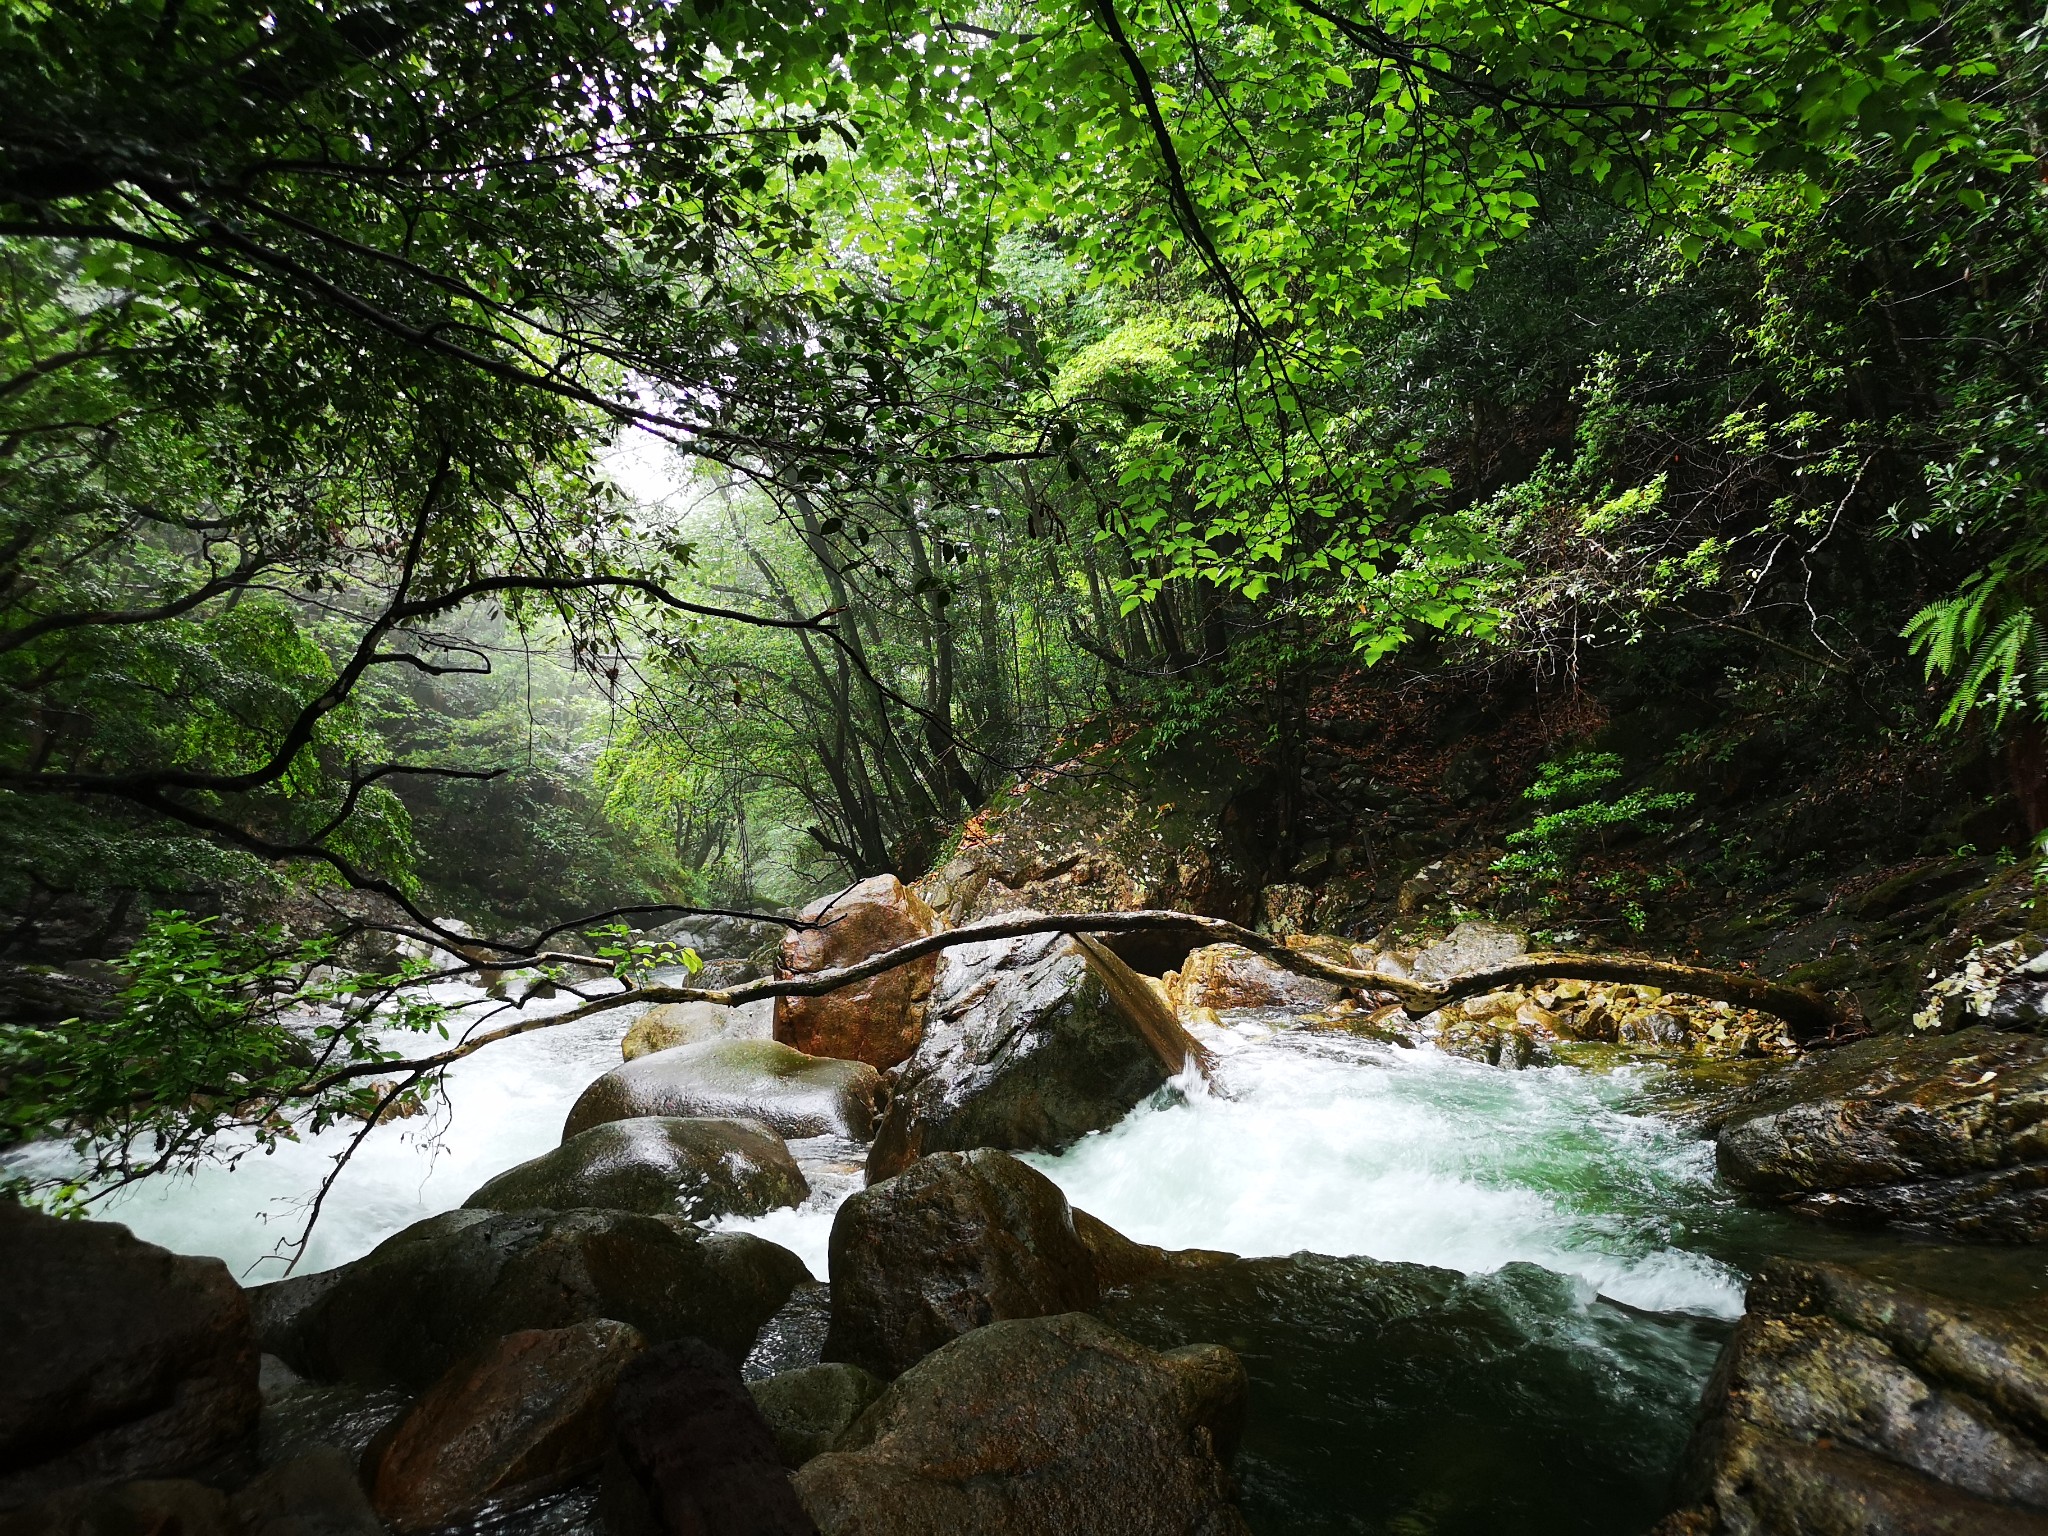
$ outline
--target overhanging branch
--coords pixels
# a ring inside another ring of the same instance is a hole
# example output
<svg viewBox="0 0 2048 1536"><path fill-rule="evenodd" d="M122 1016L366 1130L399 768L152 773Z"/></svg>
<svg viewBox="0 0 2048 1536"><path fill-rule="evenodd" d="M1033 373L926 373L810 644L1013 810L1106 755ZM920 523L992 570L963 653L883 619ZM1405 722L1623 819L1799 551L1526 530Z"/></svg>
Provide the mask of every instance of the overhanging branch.
<svg viewBox="0 0 2048 1536"><path fill-rule="evenodd" d="M1223 919L1171 911L1141 910L996 918L916 939L848 966L722 988L647 986L631 988L553 1015L517 1022L476 1036L442 1052L409 1061L353 1064L312 1082L291 1097L313 1097L353 1078L395 1071L430 1071L449 1066L499 1041L575 1022L621 1008L666 1003L703 1002L732 1006L782 996L819 996L960 945L1051 933L1102 935L1175 932L1244 947L1291 972L1395 997L1411 1017L1420 1017L1464 998L1545 980L1568 979L1645 984L1750 1008L1782 1019L1798 1041L1824 1037L1841 1019L1841 1011L1820 992L1747 974L1634 957L1536 953L1434 985L1377 971L1338 965Z"/></svg>

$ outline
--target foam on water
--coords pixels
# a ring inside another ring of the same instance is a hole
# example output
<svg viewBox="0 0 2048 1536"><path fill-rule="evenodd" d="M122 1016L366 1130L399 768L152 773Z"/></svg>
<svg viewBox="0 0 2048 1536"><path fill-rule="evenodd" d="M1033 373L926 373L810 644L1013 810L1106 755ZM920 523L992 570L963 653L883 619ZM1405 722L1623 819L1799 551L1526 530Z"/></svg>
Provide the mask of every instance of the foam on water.
<svg viewBox="0 0 2048 1536"><path fill-rule="evenodd" d="M1682 1241L1687 1215L1716 1205L1710 1145L1618 1108L1631 1083L1565 1068L1505 1072L1424 1050L1406 1051L1329 1034L1240 1030L1209 1033L1219 1058L1219 1093L1186 1076L1114 1127L1086 1138L1061 1155L1031 1157L1078 1205L1142 1242L1264 1256L1303 1251L1429 1264L1478 1275L1519 1259L1584 1281L1600 1294L1635 1308L1733 1318L1742 1312L1742 1277Z"/></svg>
<svg viewBox="0 0 2048 1536"><path fill-rule="evenodd" d="M1643 1310L1731 1318L1742 1314L1742 1275L1683 1241L1689 1215L1707 1216L1717 1204L1710 1145L1617 1107L1635 1087L1626 1074L1603 1078L1568 1068L1505 1072L1427 1051L1402 1051L1345 1037L1252 1027L1203 1033L1219 1056L1219 1095L1187 1073L1116 1126L1055 1156L1026 1155L1083 1208L1140 1241L1266 1257L1303 1251L1429 1264L1479 1275L1524 1260L1584 1282L1592 1292ZM822 1280L831 1216L850 1188L822 1189L801 1209L721 1222L724 1229L750 1231L793 1249Z"/></svg>
<svg viewBox="0 0 2048 1536"><path fill-rule="evenodd" d="M1504 1072L1421 1050L1404 1052L1339 1035L1241 1025L1203 1033L1218 1055L1220 1094L1187 1075L1118 1124L1057 1156L1031 1156L1079 1205L1141 1241L1259 1256L1305 1251L1432 1264L1478 1275L1522 1259L1579 1280L1605 1297L1645 1310L1732 1318L1741 1312L1741 1276L1686 1241L1688 1225L1717 1208L1709 1146L1620 1107L1632 1084L1563 1068ZM628 1011L504 1040L454 1067L435 1113L372 1130L329 1196L300 1272L350 1261L415 1220L455 1207L488 1178L556 1146L566 1111L587 1084L617 1064ZM219 1256L252 1282L283 1272L274 1254L298 1229L331 1159L361 1127L351 1123L191 1175L153 1180L108 1202L99 1212L172 1249ZM822 1139L792 1145L814 1187L803 1207L718 1225L756 1233L795 1251L822 1280L833 1213L860 1184L859 1146ZM493 1028L514 1016L468 987L441 987L437 995ZM570 999L529 1003L520 1018L564 1010Z"/></svg>
<svg viewBox="0 0 2048 1536"><path fill-rule="evenodd" d="M297 1272L319 1271L360 1256L388 1236L429 1215L457 1207L486 1179L557 1146L568 1109L587 1084L620 1062L619 1046L631 1009L496 1042L450 1069L445 1099L430 1114L381 1124L370 1133L334 1185ZM297 1235L320 1182L361 1124L347 1122L265 1152L243 1138L247 1153L233 1166L206 1167L192 1174L151 1179L100 1204L92 1214L124 1223L142 1237L178 1251L221 1257L247 1284L277 1278L284 1272L277 1248ZM464 1008L449 1028L498 1028L506 1023L564 1011L577 1001L567 997L531 1002L516 1012L490 1002L473 986L446 984L432 989L435 999ZM403 1034L387 1042L410 1055L427 1054L440 1040ZM30 1156L62 1161L64 1152L45 1145Z"/></svg>

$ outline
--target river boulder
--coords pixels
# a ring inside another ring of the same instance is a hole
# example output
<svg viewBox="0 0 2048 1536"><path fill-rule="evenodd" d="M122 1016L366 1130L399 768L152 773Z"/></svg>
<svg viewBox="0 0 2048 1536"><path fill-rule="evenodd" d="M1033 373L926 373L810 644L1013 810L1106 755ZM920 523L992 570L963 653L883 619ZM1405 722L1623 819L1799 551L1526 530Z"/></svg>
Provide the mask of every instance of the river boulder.
<svg viewBox="0 0 2048 1536"><path fill-rule="evenodd" d="M1182 1014L1197 1010L1269 1009L1314 1012L1331 1006L1342 996L1342 988L1336 984L1289 971L1244 947L1233 944L1215 944L1193 950L1168 982L1168 995ZM1342 963L1352 963L1347 953Z"/></svg>
<svg viewBox="0 0 2048 1536"><path fill-rule="evenodd" d="M1140 1346L1083 1313L999 1322L957 1338L900 1376L830 1452L811 1460L795 1474L795 1490L824 1536L950 1536L963 1532L999 1532L1009 1536L1233 1536L1245 1532L1227 1465L1244 1409L1247 1377L1234 1354L1216 1345L1195 1345L1162 1353Z"/></svg>
<svg viewBox="0 0 2048 1536"><path fill-rule="evenodd" d="M1816 1217L1867 1224L1893 1223L1965 1238L2028 1241L2048 1234L2048 1037L1972 1028L1950 1035L1879 1036L1806 1059L1770 1080L1723 1119L1715 1136L1721 1176L1744 1190Z"/></svg>
<svg viewBox="0 0 2048 1536"><path fill-rule="evenodd" d="M700 912L687 914L647 931L643 937L680 948L689 948L709 964L771 958L785 929L779 922L736 914Z"/></svg>
<svg viewBox="0 0 2048 1536"><path fill-rule="evenodd" d="M383 1528L362 1487L355 1459L336 1446L322 1444L272 1466L234 1494L231 1506L243 1536L383 1536Z"/></svg>
<svg viewBox="0 0 2048 1536"><path fill-rule="evenodd" d="M754 1119L789 1137L832 1135L864 1140L870 1136L885 1092L879 1073L866 1063L807 1056L775 1040L714 1040L661 1051L628 1062L592 1083L573 1105L562 1132L565 1141L596 1125L624 1119L652 1116Z"/></svg>
<svg viewBox="0 0 2048 1536"><path fill-rule="evenodd" d="M893 1377L950 1339L994 1321L1092 1308L1102 1291L1093 1251L1080 1238L1065 1194L1044 1175L1000 1151L979 1150L928 1155L903 1173L850 1197L837 1212L830 1237L831 1327L823 1348L826 1359L852 1362L883 1377Z"/></svg>
<svg viewBox="0 0 2048 1536"><path fill-rule="evenodd" d="M258 1349L245 1294L222 1262L179 1255L137 1239L124 1225L55 1219L0 1198L0 1510L28 1503L70 1483L129 1478L164 1478L202 1469L249 1438L260 1410Z"/></svg>
<svg viewBox="0 0 2048 1536"><path fill-rule="evenodd" d="M507 1334L524 1329L559 1329L602 1318L628 1323L655 1342L694 1335L742 1357L806 1271L798 1256L748 1233L706 1233L676 1218L600 1210L506 1213L461 1209L426 1219L393 1236L347 1267L265 1343L303 1375L425 1387L461 1360Z"/></svg>
<svg viewBox="0 0 2048 1536"><path fill-rule="evenodd" d="M604 1468L601 1509L608 1536L817 1536L795 1495L771 1430L730 1357L698 1340L680 1340L646 1351L621 1377L614 1399L615 1438Z"/></svg>
<svg viewBox="0 0 2048 1536"><path fill-rule="evenodd" d="M1420 950L1407 965L1414 979L1434 985L1506 964L1528 953L1528 937L1519 930L1484 921L1469 921L1458 924L1446 937Z"/></svg>
<svg viewBox="0 0 2048 1536"><path fill-rule="evenodd" d="M621 1372L647 1345L639 1330L607 1318L559 1329L515 1331L454 1366L420 1398L379 1452L370 1479L372 1501L379 1515L401 1532L427 1531L472 1517L494 1502L521 1503L596 1470L610 1437L610 1399Z"/></svg>
<svg viewBox="0 0 2048 1536"><path fill-rule="evenodd" d="M806 1054L863 1061L881 1070L898 1065L917 1049L938 961L934 955L815 997L780 996L775 1003L774 1037ZM944 925L923 899L893 875L877 875L810 904L799 914L811 926L789 931L782 940L777 973L787 978L842 967L939 931Z"/></svg>
<svg viewBox="0 0 2048 1536"><path fill-rule="evenodd" d="M628 1061L666 1049L720 1039L772 1039L774 999L763 999L734 1007L702 1001L653 1005L639 1016L625 1034L621 1047L622 1058Z"/></svg>
<svg viewBox="0 0 2048 1536"><path fill-rule="evenodd" d="M800 1204L809 1194L809 1185L781 1137L759 1121L655 1116L607 1122L577 1134L555 1149L492 1178L465 1202L467 1208L508 1211L593 1207L679 1217L706 1223L722 1215L758 1216L776 1208Z"/></svg>
<svg viewBox="0 0 2048 1536"><path fill-rule="evenodd" d="M792 1469L833 1448L840 1437L881 1394L886 1383L861 1367L845 1362L826 1362L781 1373L748 1383L750 1392L773 1430L784 1464Z"/></svg>
<svg viewBox="0 0 2048 1536"><path fill-rule="evenodd" d="M1193 1048L1159 992L1107 950L1056 933L963 945L948 952L927 1012L924 1040L899 1070L887 1115L876 1133L867 1171L870 1182L890 1177L926 1153L988 1147L1018 1150L1062 1148L1090 1131L1111 1126L1163 1084L1170 1073L1163 1059Z"/></svg>
<svg viewBox="0 0 2048 1536"><path fill-rule="evenodd" d="M159 1536L243 1536L227 1494L195 1479L143 1479L115 1484L85 1483L63 1488L36 1503L0 1517L0 1536Z"/></svg>
<svg viewBox="0 0 2048 1536"><path fill-rule="evenodd" d="M1839 1266L1779 1260L1759 1272L1748 1292L1748 1312L1723 1351L1684 1462L1681 1484L1686 1507L1658 1528L1662 1533L1757 1532L1781 1536L1835 1536L1839 1533L1953 1533L1959 1536L2048 1536L2048 1331L2033 1315L1953 1302L1865 1277Z"/></svg>

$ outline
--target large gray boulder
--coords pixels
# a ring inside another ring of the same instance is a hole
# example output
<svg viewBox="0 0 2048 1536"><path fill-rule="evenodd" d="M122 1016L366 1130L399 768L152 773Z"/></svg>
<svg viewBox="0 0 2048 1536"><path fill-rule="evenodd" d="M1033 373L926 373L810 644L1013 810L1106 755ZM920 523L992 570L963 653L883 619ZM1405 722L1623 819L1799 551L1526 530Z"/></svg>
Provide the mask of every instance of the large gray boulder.
<svg viewBox="0 0 2048 1536"><path fill-rule="evenodd" d="M298 1372L317 1377L428 1386L463 1357L518 1329L560 1329L603 1317L629 1324L654 1341L697 1336L740 1358L806 1272L796 1255L747 1233L710 1234L677 1219L603 1210L503 1213L462 1209L417 1222L348 1266L298 1308L279 1308L264 1345Z"/></svg>
<svg viewBox="0 0 2048 1536"><path fill-rule="evenodd" d="M1767 1082L1754 1099L1725 1117L1717 1133L1717 1160L1722 1176L1740 1188L1813 1216L1865 1224L1893 1223L1965 1238L2027 1241L2048 1236L2048 1037L1971 1028L1952 1035L1881 1036L1818 1055Z"/></svg>
<svg viewBox="0 0 2048 1536"><path fill-rule="evenodd" d="M562 1132L565 1141L596 1125L624 1119L652 1116L755 1119L786 1137L838 1136L864 1140L870 1136L885 1091L878 1071L864 1063L807 1056L775 1040L716 1040L656 1052L625 1063L592 1083L573 1105Z"/></svg>
<svg viewBox="0 0 2048 1536"><path fill-rule="evenodd" d="M181 1256L136 1239L126 1227L108 1223L57 1220L0 1198L0 1509L23 1505L71 1483L127 1478L165 1478L200 1469L239 1446L252 1432L260 1409L257 1345L244 1292L219 1260Z"/></svg>
<svg viewBox="0 0 2048 1536"><path fill-rule="evenodd" d="M902 1068L868 1163L870 1181L888 1178L924 1154L975 1148L1056 1149L1119 1120L1163 1084L1170 1072L1164 1060L1185 1037L1162 997L1107 950L1056 933L965 945L948 951L926 1010L922 1042Z"/></svg>
<svg viewBox="0 0 2048 1536"><path fill-rule="evenodd" d="M1506 964L1529 952L1527 936L1518 930L1484 921L1467 921L1456 926L1449 935L1419 951L1408 968L1415 980L1437 984Z"/></svg>
<svg viewBox="0 0 2048 1536"><path fill-rule="evenodd" d="M706 1223L722 1215L758 1216L776 1208L800 1204L809 1194L809 1185L781 1137L757 1120L648 1117L608 1122L571 1137L559 1147L489 1180L464 1203L467 1208L508 1211L592 1207L680 1217Z"/></svg>
<svg viewBox="0 0 2048 1536"><path fill-rule="evenodd" d="M1659 1531L1768 1533L1772 1536L1847 1536L1850 1532L1974 1536L2048 1536L2048 1331L2033 1317L1986 1307L1963 1307L1912 1289L1880 1283L1838 1266L1777 1261L1759 1273L1748 1292L1748 1312L1728 1344L1707 1390L1703 1417L1686 1454L1681 1485L1686 1507Z"/></svg>
<svg viewBox="0 0 2048 1536"><path fill-rule="evenodd" d="M695 951L701 959L710 962L771 956L786 929L779 923L729 914L691 913L647 931L645 937Z"/></svg>
<svg viewBox="0 0 2048 1536"><path fill-rule="evenodd" d="M1235 1355L1216 1345L1198 1345L1159 1353L1130 1341L1089 1316L1073 1314L998 1322L956 1339L901 1376L829 1453L813 1458L794 1477L797 1493L824 1536L954 1536L968 1532L1023 1536L1238 1536L1245 1531L1227 1466L1244 1409L1247 1379Z"/></svg>
<svg viewBox="0 0 2048 1536"><path fill-rule="evenodd" d="M893 1377L956 1336L998 1320L1090 1309L1099 1301L1102 1288L1094 1253L1079 1235L1065 1195L1044 1175L1002 1152L979 1150L928 1155L905 1172L848 1198L835 1217L830 1239L831 1327L823 1349L826 1359L852 1362L882 1377Z"/></svg>

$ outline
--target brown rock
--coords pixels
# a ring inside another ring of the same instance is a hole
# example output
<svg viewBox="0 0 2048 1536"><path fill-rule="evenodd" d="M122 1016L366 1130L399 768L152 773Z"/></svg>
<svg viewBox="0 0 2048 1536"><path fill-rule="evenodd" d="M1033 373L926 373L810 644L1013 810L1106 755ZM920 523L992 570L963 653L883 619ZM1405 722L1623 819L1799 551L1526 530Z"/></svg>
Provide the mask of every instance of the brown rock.
<svg viewBox="0 0 2048 1536"><path fill-rule="evenodd" d="M515 1331L453 1368L423 1395L381 1450L371 1481L371 1499L379 1515L402 1531L426 1531L474 1515L494 1501L516 1502L569 1482L597 1467L609 1437L608 1411L613 1388L628 1362L647 1346L644 1336L628 1325L601 1318L565 1329Z"/></svg>
<svg viewBox="0 0 2048 1536"><path fill-rule="evenodd" d="M1247 1379L1235 1355L1215 1345L1195 1345L1161 1354L1131 1342L1088 1315L1071 1314L998 1322L956 1339L903 1374L829 1453L809 1461L794 1477L796 1492L825 1536L956 1536L960 1533L1045 1536L1243 1536L1226 1462L1243 1416Z"/></svg>
<svg viewBox="0 0 2048 1536"><path fill-rule="evenodd" d="M245 1294L219 1260L176 1255L137 1239L123 1226L103 1222L58 1220L0 1199L0 1469L0 1509L24 1504L71 1483L195 1471L238 1446L252 1432L261 1405L257 1384L259 1357Z"/></svg>
<svg viewBox="0 0 2048 1536"><path fill-rule="evenodd" d="M936 955L817 997L778 997L773 1037L809 1055L864 1061L881 1070L895 1066L913 1053L922 1035L925 1006L938 964ZM783 940L778 968L781 976L794 976L844 966L937 931L942 925L931 907L893 875L879 875L809 905L800 916L822 926L791 931Z"/></svg>
<svg viewBox="0 0 2048 1536"><path fill-rule="evenodd" d="M950 1339L994 1321L1093 1308L1102 1293L1095 1253L1080 1239L1065 1195L1044 1175L1000 1151L980 1150L929 1155L895 1177L855 1194L837 1212L830 1237L831 1327L823 1350L827 1359L851 1361L883 1377L893 1377Z"/></svg>
<svg viewBox="0 0 2048 1536"><path fill-rule="evenodd" d="M1217 944L1194 950L1184 961L1172 990L1175 1005L1184 1012L1200 1007L1218 1010L1266 1008L1316 1012L1333 1004L1343 991L1335 984L1295 974L1236 944Z"/></svg>
<svg viewBox="0 0 2048 1536"><path fill-rule="evenodd" d="M815 1536L815 1528L797 1500L779 1453L776 1436L729 1357L697 1340L680 1340L648 1350L621 1376L614 1402L615 1441L606 1462L602 1498L603 1519L610 1536Z"/></svg>
<svg viewBox="0 0 2048 1536"><path fill-rule="evenodd" d="M1099 1287L1105 1293L1170 1270L1208 1268L1240 1262L1237 1255L1213 1250L1168 1250L1133 1240L1093 1215L1077 1208L1070 1209L1075 1232L1093 1258Z"/></svg>
<svg viewBox="0 0 2048 1536"><path fill-rule="evenodd" d="M321 1446L265 1472L231 1496L195 1480L143 1480L112 1484L85 1484L67 1488L34 1505L0 1516L0 1536L384 1536L384 1529L363 1492L350 1458L331 1446Z"/></svg>

